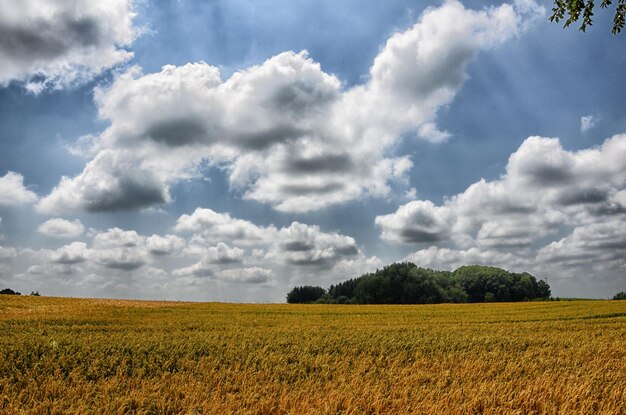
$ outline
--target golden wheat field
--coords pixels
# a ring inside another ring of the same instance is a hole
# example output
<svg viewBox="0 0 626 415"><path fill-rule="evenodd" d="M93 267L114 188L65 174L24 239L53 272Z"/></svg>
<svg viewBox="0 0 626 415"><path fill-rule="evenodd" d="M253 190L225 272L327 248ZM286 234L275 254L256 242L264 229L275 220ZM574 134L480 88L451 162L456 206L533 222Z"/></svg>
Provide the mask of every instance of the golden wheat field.
<svg viewBox="0 0 626 415"><path fill-rule="evenodd" d="M413 306L267 305L155 302L4 296L0 297L0 413L6 414L455 414L626 414L626 301L589 301Z"/></svg>

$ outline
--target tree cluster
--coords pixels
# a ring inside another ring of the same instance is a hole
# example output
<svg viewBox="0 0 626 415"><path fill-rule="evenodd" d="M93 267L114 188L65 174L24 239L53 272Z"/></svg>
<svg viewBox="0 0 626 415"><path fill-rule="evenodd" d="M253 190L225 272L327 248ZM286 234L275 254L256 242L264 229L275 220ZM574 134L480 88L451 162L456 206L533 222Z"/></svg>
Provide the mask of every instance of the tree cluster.
<svg viewBox="0 0 626 415"><path fill-rule="evenodd" d="M626 300L626 291L622 291L614 295L613 300Z"/></svg>
<svg viewBox="0 0 626 415"><path fill-rule="evenodd" d="M371 273L333 285L327 291L321 287L303 286L295 287L287 296L287 303L392 304L423 304L479 302L510 302L549 299L551 295L550 288L546 281L538 280L529 273L512 273L496 267L480 266L463 266L452 272L421 268L410 262L402 262L393 264Z"/></svg>
<svg viewBox="0 0 626 415"><path fill-rule="evenodd" d="M313 303L326 294L326 290L324 288L315 286L299 286L293 288L287 295L287 303Z"/></svg>
<svg viewBox="0 0 626 415"><path fill-rule="evenodd" d="M5 289L0 290L0 295L21 295L21 293L13 290L9 288L5 288ZM37 291L31 291L30 295L33 296L40 296L39 292Z"/></svg>

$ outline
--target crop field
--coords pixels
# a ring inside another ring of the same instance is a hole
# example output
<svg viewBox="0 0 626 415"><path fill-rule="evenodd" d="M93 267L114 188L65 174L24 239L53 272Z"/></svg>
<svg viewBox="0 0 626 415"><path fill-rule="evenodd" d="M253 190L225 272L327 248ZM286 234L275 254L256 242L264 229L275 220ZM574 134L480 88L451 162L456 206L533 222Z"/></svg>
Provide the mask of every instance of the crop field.
<svg viewBox="0 0 626 415"><path fill-rule="evenodd" d="M9 296L0 296L0 414L407 414L626 414L626 301L592 301L388 306L324 305L253 305L128 301Z"/></svg>

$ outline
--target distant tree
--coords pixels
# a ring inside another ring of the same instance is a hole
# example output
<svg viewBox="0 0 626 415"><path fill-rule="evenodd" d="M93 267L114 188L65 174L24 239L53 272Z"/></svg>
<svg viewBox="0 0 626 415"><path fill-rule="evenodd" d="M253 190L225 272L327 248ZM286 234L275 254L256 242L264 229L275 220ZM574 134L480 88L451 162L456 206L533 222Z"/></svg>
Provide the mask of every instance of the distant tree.
<svg viewBox="0 0 626 415"><path fill-rule="evenodd" d="M618 293L613 297L613 300L626 300L626 292L623 291Z"/></svg>
<svg viewBox="0 0 626 415"><path fill-rule="evenodd" d="M356 303L363 304L377 304L384 303L383 298L382 276L375 273L365 275L360 279L354 291L354 298Z"/></svg>
<svg viewBox="0 0 626 415"><path fill-rule="evenodd" d="M324 297L327 291L323 288L318 286L299 286L293 288L287 295L287 303L312 303Z"/></svg>
<svg viewBox="0 0 626 415"><path fill-rule="evenodd" d="M474 265L475 266L463 266L454 271L456 278L458 278L461 286L468 295L468 302L486 302L485 295L490 292L493 296L492 301L511 301L511 290L513 279L508 272L500 268Z"/></svg>
<svg viewBox="0 0 626 415"><path fill-rule="evenodd" d="M512 301L523 301L536 298L538 290L538 284L535 278L531 275L527 273L520 274L512 274L513 284L511 290Z"/></svg>
<svg viewBox="0 0 626 415"><path fill-rule="evenodd" d="M464 303L468 302L468 296L466 292L461 288L457 286L451 286L445 293L445 302L456 303Z"/></svg>
<svg viewBox="0 0 626 415"><path fill-rule="evenodd" d="M537 293L537 297L542 299L546 299L546 300L551 298L551 291L549 286L547 282L540 279L537 283L538 288Z"/></svg>
<svg viewBox="0 0 626 415"><path fill-rule="evenodd" d="M21 293L14 291L13 290L9 288L6 288L2 290L1 289L0 294L11 295L21 295Z"/></svg>
<svg viewBox="0 0 626 415"><path fill-rule="evenodd" d="M356 279L351 279L341 282L336 285L331 285L328 292L333 299L337 299L342 296L350 298L354 297L354 291L357 285L360 278L354 278Z"/></svg>
<svg viewBox="0 0 626 415"><path fill-rule="evenodd" d="M408 279L405 283L405 303L412 303L429 304L440 303L444 301L444 290L440 287L438 279L436 277L436 272L432 270L417 267L411 270Z"/></svg>
<svg viewBox="0 0 626 415"><path fill-rule="evenodd" d="M588 26L592 26L594 13L593 12L595 4L593 0L554 0L554 6L550 17L550 21L559 22L565 18L564 28L573 23L581 20L580 30L584 32ZM616 5L616 10L613 19L612 32L614 35L620 33L625 24L626 6L626 0L617 0ZM608 8L613 2L612 0L602 0L600 6L604 9Z"/></svg>
<svg viewBox="0 0 626 415"><path fill-rule="evenodd" d="M350 304L351 300L346 296L342 296L344 295L340 296L336 300L338 304Z"/></svg>
<svg viewBox="0 0 626 415"><path fill-rule="evenodd" d="M31 291L30 296L40 296L39 292L37 291Z"/></svg>
<svg viewBox="0 0 626 415"><path fill-rule="evenodd" d="M354 302L362 304L409 304L419 302L416 298L423 294L420 284L432 285L429 280L433 280L428 275L424 275L417 267L415 264L408 262L395 263L378 270L374 273L364 275L357 279L356 285L354 289ZM419 268L427 274L429 271Z"/></svg>
<svg viewBox="0 0 626 415"><path fill-rule="evenodd" d="M540 285L534 276L526 272L521 274L511 273L498 267L480 266L474 265L472 266L463 266L454 271L454 276L463 290L468 295L468 302L502 301L526 301L541 298L549 298L550 293L549 286L544 282ZM486 299L488 293L492 294Z"/></svg>

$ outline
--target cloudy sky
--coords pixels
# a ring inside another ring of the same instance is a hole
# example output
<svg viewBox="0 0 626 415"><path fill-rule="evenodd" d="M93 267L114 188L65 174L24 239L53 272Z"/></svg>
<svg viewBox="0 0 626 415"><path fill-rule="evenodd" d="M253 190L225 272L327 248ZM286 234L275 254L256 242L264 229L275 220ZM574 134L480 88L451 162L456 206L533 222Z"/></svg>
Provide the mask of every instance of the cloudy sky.
<svg viewBox="0 0 626 415"><path fill-rule="evenodd" d="M488 264L547 278L555 296L607 297L626 288L626 75L626 35L610 35L611 12L599 10L586 34L548 22L551 1L341 1L174 1L0 0L0 286L27 292L38 289L43 295L222 301L282 302L291 286L303 284L327 286L402 259L436 269L452 269L465 264Z"/></svg>

